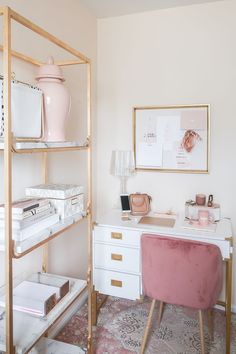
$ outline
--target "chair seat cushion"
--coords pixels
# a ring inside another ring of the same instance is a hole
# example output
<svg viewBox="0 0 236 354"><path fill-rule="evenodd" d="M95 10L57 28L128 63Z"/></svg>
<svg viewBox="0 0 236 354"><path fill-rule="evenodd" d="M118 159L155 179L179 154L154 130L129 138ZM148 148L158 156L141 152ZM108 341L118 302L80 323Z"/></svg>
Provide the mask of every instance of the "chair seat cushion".
<svg viewBox="0 0 236 354"><path fill-rule="evenodd" d="M207 309L214 306L219 297L222 286L223 271L222 268L222 258L220 250L216 245L200 242L148 234L143 234L141 239L142 257L142 267L143 285L144 293L152 298L168 303L185 306L198 309Z"/></svg>

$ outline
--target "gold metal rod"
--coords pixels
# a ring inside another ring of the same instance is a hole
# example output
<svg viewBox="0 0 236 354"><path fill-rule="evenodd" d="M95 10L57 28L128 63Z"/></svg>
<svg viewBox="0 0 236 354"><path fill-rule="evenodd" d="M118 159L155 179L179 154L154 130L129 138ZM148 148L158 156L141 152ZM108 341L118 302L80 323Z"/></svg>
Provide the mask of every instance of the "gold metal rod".
<svg viewBox="0 0 236 354"><path fill-rule="evenodd" d="M68 45L40 27L35 24L17 13L14 11L10 9L11 15L12 18L19 23L33 31L63 49L84 61L88 63L91 61L84 55L78 51Z"/></svg>
<svg viewBox="0 0 236 354"><path fill-rule="evenodd" d="M5 122L4 151L4 188L5 210L5 274L6 292L5 296L6 300L6 352L9 354L14 354L13 337L13 309L12 296L13 292L12 248L12 155L11 148L12 144L11 125L11 27L10 8L4 8L3 21L3 43L4 47L3 54L3 73L5 79L3 83L3 91L4 113Z"/></svg>
<svg viewBox="0 0 236 354"><path fill-rule="evenodd" d="M93 291L92 289L91 300L91 304L92 308L91 306L92 316L92 325L95 326L97 325L97 309L98 305L97 300L97 293L99 292L95 291L94 286L92 287Z"/></svg>
<svg viewBox="0 0 236 354"><path fill-rule="evenodd" d="M76 60L69 60L67 61L55 61L55 65L62 66L68 66L73 65L86 64L86 61Z"/></svg>
<svg viewBox="0 0 236 354"><path fill-rule="evenodd" d="M42 156L42 171L43 179L45 184L48 183L48 156L47 152L44 152ZM42 260L42 272L47 272L48 268L48 243L45 243L43 247Z"/></svg>
<svg viewBox="0 0 236 354"><path fill-rule="evenodd" d="M43 63L30 57L30 56L25 55L19 52L12 50L11 51L11 55L19 59L32 64L38 66L42 65ZM4 46L0 45L0 51L3 51L3 47Z"/></svg>
<svg viewBox="0 0 236 354"><path fill-rule="evenodd" d="M177 105L173 105L165 106L167 105L161 106L163 105L157 106L136 106L132 109L136 110L156 109L169 109L184 108L188 108L186 107L193 108L197 108L202 107L209 108L209 104L204 103L202 104L191 104Z"/></svg>
<svg viewBox="0 0 236 354"><path fill-rule="evenodd" d="M232 291L232 253L230 256L230 259L226 261L226 354L230 354L231 338L231 311Z"/></svg>
<svg viewBox="0 0 236 354"><path fill-rule="evenodd" d="M74 226L78 224L86 218L86 216L83 217L83 218L77 221L70 225L69 225L63 229L50 236L46 239L38 243L27 250L21 253L18 253L14 251L14 246L13 249L13 254L14 258L18 259L21 258L30 253L34 250L44 245L60 235L61 234L65 232Z"/></svg>
<svg viewBox="0 0 236 354"><path fill-rule="evenodd" d="M89 338L88 344L88 348L89 354L93 352L93 337L92 328L93 320L92 305L93 297L92 299L93 287L93 278L92 271L93 273L92 252L92 223L93 219L92 202L92 137L92 132L91 109L91 65L89 62L87 65L87 136L90 143L90 146L88 150L87 161L88 190L88 208L89 213L88 218L88 266L89 270L88 275L89 275L88 280L88 340Z"/></svg>
<svg viewBox="0 0 236 354"><path fill-rule="evenodd" d="M56 152L73 151L82 150L86 150L88 149L88 145L84 145L86 146L72 147L70 147L46 148L25 149L17 149L13 146L12 145L12 150L14 153L21 154L34 153L51 152Z"/></svg>
<svg viewBox="0 0 236 354"><path fill-rule="evenodd" d="M100 301L97 307L97 313L99 313L100 309L105 303L108 298L108 295L104 295L103 299Z"/></svg>
<svg viewBox="0 0 236 354"><path fill-rule="evenodd" d="M42 161L42 172L44 183L48 183L48 155L46 151L44 154L43 152Z"/></svg>

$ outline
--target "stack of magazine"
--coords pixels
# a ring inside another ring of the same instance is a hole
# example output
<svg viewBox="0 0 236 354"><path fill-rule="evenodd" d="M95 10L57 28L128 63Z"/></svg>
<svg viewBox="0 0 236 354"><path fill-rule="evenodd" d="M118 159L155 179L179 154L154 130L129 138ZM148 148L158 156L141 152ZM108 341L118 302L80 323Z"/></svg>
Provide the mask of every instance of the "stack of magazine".
<svg viewBox="0 0 236 354"><path fill-rule="evenodd" d="M12 203L12 236L13 240L18 241L22 241L34 235L56 223L59 221L59 215L55 213L55 208L51 205L48 199L38 198L24 198L16 201ZM5 209L4 204L0 204L0 240L3 240L5 236L4 230L5 226Z"/></svg>

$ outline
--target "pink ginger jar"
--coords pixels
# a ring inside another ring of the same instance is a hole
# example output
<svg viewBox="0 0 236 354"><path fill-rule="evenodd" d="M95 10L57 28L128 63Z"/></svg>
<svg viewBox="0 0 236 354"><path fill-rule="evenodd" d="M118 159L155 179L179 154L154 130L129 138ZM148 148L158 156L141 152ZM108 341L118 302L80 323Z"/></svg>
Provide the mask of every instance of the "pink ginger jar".
<svg viewBox="0 0 236 354"><path fill-rule="evenodd" d="M63 84L64 79L62 71L60 67L54 64L54 60L53 57L49 57L46 64L40 66L36 79L38 82L37 86L43 91L44 113L44 132L43 141L65 141L65 132L66 122L68 118L70 110L71 99L69 93L67 89Z"/></svg>

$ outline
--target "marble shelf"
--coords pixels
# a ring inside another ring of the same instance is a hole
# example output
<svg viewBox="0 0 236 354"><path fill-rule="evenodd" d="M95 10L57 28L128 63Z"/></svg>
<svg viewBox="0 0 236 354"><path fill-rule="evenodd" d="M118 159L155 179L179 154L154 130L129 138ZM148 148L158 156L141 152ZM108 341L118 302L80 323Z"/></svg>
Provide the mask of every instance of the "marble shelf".
<svg viewBox="0 0 236 354"><path fill-rule="evenodd" d="M56 142L45 142L39 141L35 142L29 141L23 141L19 142L15 141L12 147L13 152L20 153L27 153L47 151L57 151L76 150L80 150L87 149L89 145L89 143L87 140L86 142L81 144L82 143L74 141ZM0 150L4 150L4 141L0 139Z"/></svg>
<svg viewBox="0 0 236 354"><path fill-rule="evenodd" d="M32 354L83 354L87 353L87 349L86 348L82 348L78 346L73 345L66 343L60 342L52 339L46 338L42 338L36 345L29 353Z"/></svg>
<svg viewBox="0 0 236 354"><path fill-rule="evenodd" d="M13 311L14 327L14 338L15 354L22 354L26 353L30 350L55 322L68 308L85 290L87 286L87 282L84 280L79 280L79 279L60 277L63 279L68 279L70 282L70 290L58 303L49 313L48 315L43 318L39 318L17 311ZM0 351L6 352L5 341L5 323L4 308L0 308ZM75 352L73 351L71 352L69 351L65 353L81 353L79 351ZM64 353L64 352L57 351L54 353Z"/></svg>
<svg viewBox="0 0 236 354"><path fill-rule="evenodd" d="M16 258L19 258L25 254L38 247L45 243L56 236L57 234L61 233L67 228L77 223L85 217L85 216L80 213L77 213L58 222L48 228L46 228L40 232L35 234L32 236L22 241L15 241L14 246L14 252L16 256ZM3 242L1 239L0 244L0 251L4 252L5 248L4 240Z"/></svg>

